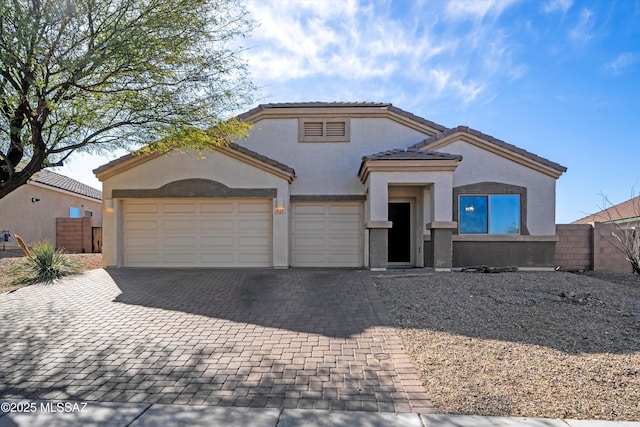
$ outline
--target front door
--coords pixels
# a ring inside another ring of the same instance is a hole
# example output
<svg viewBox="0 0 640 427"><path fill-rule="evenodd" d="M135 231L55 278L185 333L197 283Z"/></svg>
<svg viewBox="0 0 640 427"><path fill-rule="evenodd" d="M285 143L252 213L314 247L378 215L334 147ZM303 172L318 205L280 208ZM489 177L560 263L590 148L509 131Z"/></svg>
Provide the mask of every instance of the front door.
<svg viewBox="0 0 640 427"><path fill-rule="evenodd" d="M388 218L392 223L392 227L388 231L388 262L391 263L411 264L411 204L407 202L388 203Z"/></svg>

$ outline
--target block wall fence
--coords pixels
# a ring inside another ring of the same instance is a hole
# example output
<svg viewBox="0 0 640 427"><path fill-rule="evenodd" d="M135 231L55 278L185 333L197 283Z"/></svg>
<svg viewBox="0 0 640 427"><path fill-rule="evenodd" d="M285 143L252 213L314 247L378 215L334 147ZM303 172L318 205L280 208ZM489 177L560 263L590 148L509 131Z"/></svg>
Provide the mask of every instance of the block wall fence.
<svg viewBox="0 0 640 427"><path fill-rule="evenodd" d="M616 246L616 240L612 234L615 228L612 224L596 223L594 225L588 224L556 224L556 233L559 238L556 247L556 266L560 267L565 270L590 270L607 272L632 273L632 267L623 254Z"/></svg>

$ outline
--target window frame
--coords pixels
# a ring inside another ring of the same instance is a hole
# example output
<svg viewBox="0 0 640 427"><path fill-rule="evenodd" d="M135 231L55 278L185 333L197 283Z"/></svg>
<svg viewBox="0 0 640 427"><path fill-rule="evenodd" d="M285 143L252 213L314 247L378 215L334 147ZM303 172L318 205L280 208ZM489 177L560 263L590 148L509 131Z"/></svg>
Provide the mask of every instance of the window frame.
<svg viewBox="0 0 640 427"><path fill-rule="evenodd" d="M298 123L298 141L301 143L341 143L350 142L350 119L343 117L306 117L304 118L299 118ZM305 136L305 123L322 123L322 136ZM344 135L327 136L327 123L344 123L344 129L345 127Z"/></svg>
<svg viewBox="0 0 640 427"><path fill-rule="evenodd" d="M457 195L457 204L458 234L464 236L516 236L525 234L522 225L523 221L522 202L522 195L517 193L466 193ZM517 224L518 228L518 233L491 233L491 198L495 196L506 196L517 197L517 201L516 205L518 213L518 220ZM462 227L461 210L463 205L462 200L463 197L486 197L486 232L471 233L462 231Z"/></svg>

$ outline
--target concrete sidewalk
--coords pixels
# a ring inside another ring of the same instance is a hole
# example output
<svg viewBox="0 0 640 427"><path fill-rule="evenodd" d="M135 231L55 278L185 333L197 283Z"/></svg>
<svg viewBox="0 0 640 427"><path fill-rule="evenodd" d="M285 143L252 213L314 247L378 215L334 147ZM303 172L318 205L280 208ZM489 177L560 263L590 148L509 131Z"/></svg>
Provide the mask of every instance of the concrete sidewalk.
<svg viewBox="0 0 640 427"><path fill-rule="evenodd" d="M92 402L85 403L69 401L0 400L0 427L16 427L20 426L39 427L84 427L88 426L115 427L195 426L254 427L315 427L326 426L349 427L357 426L374 427L640 427L640 422L614 422L608 421L494 417L431 414L423 415L406 413L314 410L300 409L256 408L126 403L114 403ZM9 414L3 411L9 409Z"/></svg>

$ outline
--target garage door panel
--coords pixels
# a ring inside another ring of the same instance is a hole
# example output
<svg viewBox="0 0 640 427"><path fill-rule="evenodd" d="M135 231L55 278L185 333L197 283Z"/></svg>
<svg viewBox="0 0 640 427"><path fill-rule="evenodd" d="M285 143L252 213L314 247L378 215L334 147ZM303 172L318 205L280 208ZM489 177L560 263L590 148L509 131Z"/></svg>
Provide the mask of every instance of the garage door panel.
<svg viewBox="0 0 640 427"><path fill-rule="evenodd" d="M133 264L141 266L151 266L159 264L160 259L157 253L143 252L139 252L137 253L131 253L126 256L126 264L128 265Z"/></svg>
<svg viewBox="0 0 640 427"><path fill-rule="evenodd" d="M153 247L157 246L159 242L159 238L155 237L141 237L139 238L125 238L124 243L125 247L134 248L134 249L141 248L146 248Z"/></svg>
<svg viewBox="0 0 640 427"><path fill-rule="evenodd" d="M301 237L295 236L297 237L293 237L293 244L296 249L296 252L299 252L307 250L316 251L320 248L325 249L321 244L325 242L325 238L320 242L317 237Z"/></svg>
<svg viewBox="0 0 640 427"><path fill-rule="evenodd" d="M361 209L360 205L332 205L328 207L329 215L338 215L359 216Z"/></svg>
<svg viewBox="0 0 640 427"><path fill-rule="evenodd" d="M292 205L291 246L291 262L293 266L308 267L360 267L363 263L363 207L361 203L353 202L321 202L316 203L301 203Z"/></svg>
<svg viewBox="0 0 640 427"><path fill-rule="evenodd" d="M272 204L258 203L242 203L242 202L238 204L238 213L270 213L272 208Z"/></svg>
<svg viewBox="0 0 640 427"><path fill-rule="evenodd" d="M162 260L164 265L171 266L183 266L198 265L199 254L195 252L180 252L176 253L168 254L163 255Z"/></svg>
<svg viewBox="0 0 640 427"><path fill-rule="evenodd" d="M162 225L162 230L171 233L181 233L195 231L197 227L195 222L186 218L178 220L168 219L170 220L163 220Z"/></svg>
<svg viewBox="0 0 640 427"><path fill-rule="evenodd" d="M208 265L219 267L226 267L231 265L234 261L233 254L226 252L208 252L206 253L201 253L200 258L203 264Z"/></svg>
<svg viewBox="0 0 640 427"><path fill-rule="evenodd" d="M261 264L270 262L270 256L262 252L248 253L242 252L238 254L238 260L240 264L250 265L255 264Z"/></svg>
<svg viewBox="0 0 640 427"><path fill-rule="evenodd" d="M270 238L266 236L238 236L238 243L239 247L248 249L257 247L266 248L270 247L272 243Z"/></svg>
<svg viewBox="0 0 640 427"><path fill-rule="evenodd" d="M329 224L329 228L333 234L341 234L344 232L346 232L353 236L359 235L360 221L356 220L336 220Z"/></svg>
<svg viewBox="0 0 640 427"><path fill-rule="evenodd" d="M320 253L301 253L295 252L292 257L292 265L297 266L305 266L320 262L324 263L324 255Z"/></svg>
<svg viewBox="0 0 640 427"><path fill-rule="evenodd" d="M326 209L326 205L293 205L293 214L297 216L302 215L321 215L321 216L325 215Z"/></svg>
<svg viewBox="0 0 640 427"><path fill-rule="evenodd" d="M123 211L124 234L123 238L124 252L124 265L129 266L167 266L178 267L183 266L240 267L244 266L265 267L272 265L272 199L194 201L186 199L171 199L173 200L126 201Z"/></svg>
<svg viewBox="0 0 640 427"><path fill-rule="evenodd" d="M145 219L138 220L131 220L126 223L125 227L125 231L131 231L133 232L138 231L145 232L156 231L160 228L158 223L159 222Z"/></svg>
<svg viewBox="0 0 640 427"><path fill-rule="evenodd" d="M167 203L162 205L162 211L165 213L194 213L196 210L196 204L190 204L186 203L182 204L178 203Z"/></svg>
<svg viewBox="0 0 640 427"><path fill-rule="evenodd" d="M357 251L360 249L360 240L354 237L345 237L342 236L338 237L332 237L331 239L327 239L328 247L329 251L344 252L348 252L346 253Z"/></svg>
<svg viewBox="0 0 640 427"><path fill-rule="evenodd" d="M193 248L194 244L193 237L167 237L162 239L162 249L189 249Z"/></svg>
<svg viewBox="0 0 640 427"><path fill-rule="evenodd" d="M234 239L232 235L214 235L212 236L202 236L200 246L205 249L218 248L226 250L232 250L233 246L233 241Z"/></svg>
<svg viewBox="0 0 640 427"><path fill-rule="evenodd" d="M157 212L158 206L154 203L127 203L125 206L125 213L153 213Z"/></svg>
<svg viewBox="0 0 640 427"><path fill-rule="evenodd" d="M227 231L232 231L234 227L233 221L234 220L230 218L226 219L221 218L219 219L204 219L200 220L200 231L219 231L223 232L229 230Z"/></svg>
<svg viewBox="0 0 640 427"><path fill-rule="evenodd" d="M295 218L293 226L293 232L311 232L324 233L326 226L323 218L307 219L303 219Z"/></svg>
<svg viewBox="0 0 640 427"><path fill-rule="evenodd" d="M233 213L233 203L202 203L200 206L200 213Z"/></svg>
<svg viewBox="0 0 640 427"><path fill-rule="evenodd" d="M264 220L260 221L253 219L247 219L245 220L239 219L237 223L237 229L240 234L260 234L267 235L265 229L270 226L270 221Z"/></svg>

